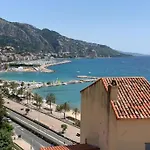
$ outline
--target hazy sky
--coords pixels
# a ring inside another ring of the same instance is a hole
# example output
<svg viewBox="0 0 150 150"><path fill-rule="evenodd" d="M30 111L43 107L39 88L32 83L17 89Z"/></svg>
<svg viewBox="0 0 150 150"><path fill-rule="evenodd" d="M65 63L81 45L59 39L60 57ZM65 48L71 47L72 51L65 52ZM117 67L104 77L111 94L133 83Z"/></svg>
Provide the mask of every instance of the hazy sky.
<svg viewBox="0 0 150 150"><path fill-rule="evenodd" d="M103 44L105 44L115 49L123 51L137 52L141 53L150 54L150 0L1 0L0 5L0 17L10 21L14 21L32 24L33 25L39 28L49 28L50 30L54 30L62 34L72 38Z"/></svg>

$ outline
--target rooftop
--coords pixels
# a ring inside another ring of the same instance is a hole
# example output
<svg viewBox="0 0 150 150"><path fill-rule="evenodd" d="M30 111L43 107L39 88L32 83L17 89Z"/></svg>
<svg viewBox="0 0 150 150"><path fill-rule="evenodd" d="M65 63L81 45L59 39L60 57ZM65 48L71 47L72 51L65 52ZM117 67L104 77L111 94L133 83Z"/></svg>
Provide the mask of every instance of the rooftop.
<svg viewBox="0 0 150 150"><path fill-rule="evenodd" d="M56 146L52 147L42 148L39 150L99 150L99 148L97 148L97 147L86 144L77 144L77 145L63 146Z"/></svg>
<svg viewBox="0 0 150 150"><path fill-rule="evenodd" d="M109 77L105 78L101 78L94 83L94 84L98 83L99 80L102 80L102 82L107 92L108 90L108 85L111 84L112 80L114 80L117 82L118 90L117 100L111 100L111 104L117 118L118 119L150 119L150 83L143 77L119 77L111 78L113 77ZM81 91L86 90L86 88Z"/></svg>

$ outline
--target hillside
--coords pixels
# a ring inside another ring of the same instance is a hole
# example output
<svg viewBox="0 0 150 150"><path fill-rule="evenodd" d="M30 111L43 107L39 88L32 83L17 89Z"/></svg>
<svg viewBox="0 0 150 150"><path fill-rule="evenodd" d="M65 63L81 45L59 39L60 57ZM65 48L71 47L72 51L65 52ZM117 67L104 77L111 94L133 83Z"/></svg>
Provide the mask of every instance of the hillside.
<svg viewBox="0 0 150 150"><path fill-rule="evenodd" d="M26 51L31 52L55 53L63 55L67 55L71 57L110 57L125 56L129 56L125 54L124 54L113 49L105 45L96 44L94 43L90 43L65 37L54 31L52 31L48 29L43 29L41 30L31 25L22 23L12 22L7 21L1 18L0 19L0 46L13 46L16 50L18 52L22 52Z"/></svg>

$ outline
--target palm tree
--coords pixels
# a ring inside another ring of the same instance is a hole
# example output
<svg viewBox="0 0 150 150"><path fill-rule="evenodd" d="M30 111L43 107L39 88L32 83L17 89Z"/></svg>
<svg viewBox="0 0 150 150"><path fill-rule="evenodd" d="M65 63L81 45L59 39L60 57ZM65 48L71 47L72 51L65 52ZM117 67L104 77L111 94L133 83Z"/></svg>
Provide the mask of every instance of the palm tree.
<svg viewBox="0 0 150 150"><path fill-rule="evenodd" d="M12 90L12 94L15 94L16 92L16 90L18 86L18 84L14 82L10 82L10 87Z"/></svg>
<svg viewBox="0 0 150 150"><path fill-rule="evenodd" d="M50 107L51 115L52 113L52 108L51 107L52 103L55 103L56 102L56 98L54 94L52 92L50 95L49 93L46 97L46 102Z"/></svg>
<svg viewBox="0 0 150 150"><path fill-rule="evenodd" d="M18 84L14 82L10 82L10 86L13 90L14 89L18 87Z"/></svg>
<svg viewBox="0 0 150 150"><path fill-rule="evenodd" d="M17 92L17 95L23 95L23 91L24 93L23 88L20 88Z"/></svg>
<svg viewBox="0 0 150 150"><path fill-rule="evenodd" d="M2 88L2 93L3 95L8 97L9 96L9 92L8 88Z"/></svg>
<svg viewBox="0 0 150 150"><path fill-rule="evenodd" d="M64 114L64 119L66 119L66 112L70 111L70 107L68 103L69 102L65 102L65 103L61 105L61 108Z"/></svg>
<svg viewBox="0 0 150 150"><path fill-rule="evenodd" d="M42 97L36 93L34 95L34 99L36 102L38 108L40 109L41 105L43 101L42 102Z"/></svg>
<svg viewBox="0 0 150 150"><path fill-rule="evenodd" d="M75 115L75 119L77 119L77 116L80 112L78 108L74 108L73 111L72 115L73 113Z"/></svg>
<svg viewBox="0 0 150 150"><path fill-rule="evenodd" d="M30 100L32 95L31 92L27 91L26 93L27 105Z"/></svg>
<svg viewBox="0 0 150 150"><path fill-rule="evenodd" d="M6 113L6 111L3 105L4 105L4 100L2 94L0 94L0 126L2 123L3 118Z"/></svg>

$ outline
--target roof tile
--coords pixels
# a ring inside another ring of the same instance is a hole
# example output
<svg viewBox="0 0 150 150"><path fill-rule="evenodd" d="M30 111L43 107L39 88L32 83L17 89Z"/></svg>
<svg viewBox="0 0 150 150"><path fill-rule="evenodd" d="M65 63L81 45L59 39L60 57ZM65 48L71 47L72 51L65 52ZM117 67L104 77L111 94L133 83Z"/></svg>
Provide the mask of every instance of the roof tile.
<svg viewBox="0 0 150 150"><path fill-rule="evenodd" d="M43 147L39 150L99 150L99 148L97 148L97 147L86 144L79 144L75 145L65 146L59 146L49 147L45 148Z"/></svg>
<svg viewBox="0 0 150 150"><path fill-rule="evenodd" d="M114 78L101 78L101 79L106 90L107 92L108 90L108 86L114 79L117 83L118 87L118 91L117 100L111 100L111 102L112 108L113 108L116 115L117 119L137 119L150 118L150 83L143 77L118 77Z"/></svg>

